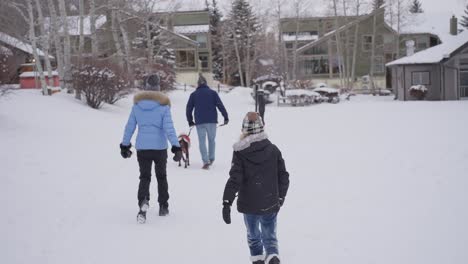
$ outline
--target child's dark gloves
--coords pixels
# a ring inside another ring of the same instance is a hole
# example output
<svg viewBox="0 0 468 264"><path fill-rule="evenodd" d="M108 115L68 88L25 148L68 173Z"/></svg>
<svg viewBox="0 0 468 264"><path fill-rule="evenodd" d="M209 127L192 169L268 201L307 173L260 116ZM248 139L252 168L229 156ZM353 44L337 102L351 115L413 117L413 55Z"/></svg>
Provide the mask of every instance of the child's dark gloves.
<svg viewBox="0 0 468 264"><path fill-rule="evenodd" d="M222 214L224 222L227 224L231 224L231 219L230 215L231 207L232 202L228 201L224 201L223 204Z"/></svg>

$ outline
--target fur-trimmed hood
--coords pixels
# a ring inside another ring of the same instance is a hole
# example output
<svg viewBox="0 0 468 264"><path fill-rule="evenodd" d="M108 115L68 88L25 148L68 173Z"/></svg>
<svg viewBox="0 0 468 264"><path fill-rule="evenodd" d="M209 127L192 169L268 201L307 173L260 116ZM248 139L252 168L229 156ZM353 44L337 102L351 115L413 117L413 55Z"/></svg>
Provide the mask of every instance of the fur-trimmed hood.
<svg viewBox="0 0 468 264"><path fill-rule="evenodd" d="M263 133L254 134L244 137L233 145L234 152L235 151L241 151L250 147L252 143L258 142L269 138L265 132L261 132Z"/></svg>
<svg viewBox="0 0 468 264"><path fill-rule="evenodd" d="M171 104L170 100L168 96L160 92L156 91L142 91L144 92L140 92L134 96L134 104L138 104L140 102L144 100L149 100L157 102L161 105L165 106L166 105L170 106Z"/></svg>

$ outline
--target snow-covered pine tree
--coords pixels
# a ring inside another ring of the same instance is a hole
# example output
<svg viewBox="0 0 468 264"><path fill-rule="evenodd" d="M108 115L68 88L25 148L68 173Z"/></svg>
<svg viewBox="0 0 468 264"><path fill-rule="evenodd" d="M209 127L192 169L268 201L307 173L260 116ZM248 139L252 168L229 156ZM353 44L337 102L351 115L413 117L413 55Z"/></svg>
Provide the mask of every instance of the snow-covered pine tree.
<svg viewBox="0 0 468 264"><path fill-rule="evenodd" d="M464 11L465 14L462 17L459 23L460 23L460 25L467 29L468 29L468 3Z"/></svg>
<svg viewBox="0 0 468 264"><path fill-rule="evenodd" d="M210 32L211 36L212 56L212 71L214 75L214 79L219 80L217 81L223 80L223 72L224 74L223 65L223 48L221 38L221 23L222 15L220 11L216 0L212 0L212 5L210 8L207 1L207 7L209 8L210 20Z"/></svg>
<svg viewBox="0 0 468 264"><path fill-rule="evenodd" d="M138 49L148 49L152 48L152 52L147 52L147 54L152 54L151 62L148 68L158 72L161 78L161 89L165 90L167 89L171 89L175 81L176 74L175 69L175 51L170 47L171 43L169 38L163 34L161 28L151 23L148 28L149 34L146 33L147 27L143 26L137 33L136 37L133 39L132 44L133 48ZM150 41L147 36L150 36Z"/></svg>
<svg viewBox="0 0 468 264"><path fill-rule="evenodd" d="M423 13L422 5L420 1L418 0L413 0L413 3L411 4L410 11L412 13Z"/></svg>
<svg viewBox="0 0 468 264"><path fill-rule="evenodd" d="M383 5L385 4L385 0L374 0L373 3L373 9L375 10L379 8Z"/></svg>
<svg viewBox="0 0 468 264"><path fill-rule="evenodd" d="M250 5L247 0L235 0L232 4L232 8L229 14L229 23L226 29L234 46L229 52L230 60L237 61L237 70L228 73L233 76L238 76L241 85L250 86L250 83L253 71L255 58L255 49L261 25L258 22L256 15L254 14Z"/></svg>

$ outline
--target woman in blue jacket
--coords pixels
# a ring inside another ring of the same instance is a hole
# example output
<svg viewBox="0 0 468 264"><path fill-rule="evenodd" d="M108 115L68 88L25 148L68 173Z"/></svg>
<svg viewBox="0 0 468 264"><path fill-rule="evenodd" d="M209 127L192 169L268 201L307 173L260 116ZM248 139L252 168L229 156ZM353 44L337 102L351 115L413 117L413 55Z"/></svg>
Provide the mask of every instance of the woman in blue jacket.
<svg viewBox="0 0 468 264"><path fill-rule="evenodd" d="M173 123L170 110L170 101L168 97L159 91L159 86L153 87L153 91L144 91L135 95L134 102L124 133L123 139L120 145L122 158L129 158L131 155L131 139L137 126L138 130L136 141L137 156L140 170L140 180L138 192L138 204L140 209L137 217L138 223L144 223L146 220L146 212L149 207L150 194L149 191L151 179L151 173L152 163L155 163L156 178L158 183L158 189L159 215L164 216L169 213L168 206L168 200L169 198L167 176L166 172L168 139L172 146L171 150L174 155L174 160L179 161L182 156L181 150Z"/></svg>

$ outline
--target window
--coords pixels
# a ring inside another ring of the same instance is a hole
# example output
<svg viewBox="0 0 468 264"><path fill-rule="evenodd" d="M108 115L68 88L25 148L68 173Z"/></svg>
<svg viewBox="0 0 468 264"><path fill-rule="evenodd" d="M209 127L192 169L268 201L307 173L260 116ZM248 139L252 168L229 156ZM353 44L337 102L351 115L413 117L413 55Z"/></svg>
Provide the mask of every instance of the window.
<svg viewBox="0 0 468 264"><path fill-rule="evenodd" d="M207 52L202 52L204 53L199 53L199 59L201 64L201 68L204 69L208 69L209 67L209 56Z"/></svg>
<svg viewBox="0 0 468 264"><path fill-rule="evenodd" d="M292 49L293 47L293 43L286 43L286 45L285 45L287 49Z"/></svg>
<svg viewBox="0 0 468 264"><path fill-rule="evenodd" d="M329 73L328 58L326 57L315 57L313 58L304 60L302 63L303 70L304 74L308 75L313 74L325 74Z"/></svg>
<svg viewBox="0 0 468 264"><path fill-rule="evenodd" d="M382 56L376 56L374 59L374 72L377 73L383 73L385 72L384 61Z"/></svg>
<svg viewBox="0 0 468 264"><path fill-rule="evenodd" d="M428 46L426 42L417 42L416 48L419 50L422 50L427 49Z"/></svg>
<svg viewBox="0 0 468 264"><path fill-rule="evenodd" d="M195 68L195 52L190 50L179 50L177 51L176 52L176 64L178 68Z"/></svg>
<svg viewBox="0 0 468 264"><path fill-rule="evenodd" d="M196 35L196 41L200 44L200 48L206 48L207 46L207 36L203 34L204 35L199 34L201 35Z"/></svg>
<svg viewBox="0 0 468 264"><path fill-rule="evenodd" d="M426 71L424 72L412 72L412 85L430 85L430 72Z"/></svg>
<svg viewBox="0 0 468 264"><path fill-rule="evenodd" d="M327 50L323 47L319 46L315 46L313 47L308 49L303 53L306 55L323 55L327 54Z"/></svg>
<svg viewBox="0 0 468 264"><path fill-rule="evenodd" d="M372 46L373 38L371 35L364 35L363 38L362 47L363 51L370 51L372 50Z"/></svg>

